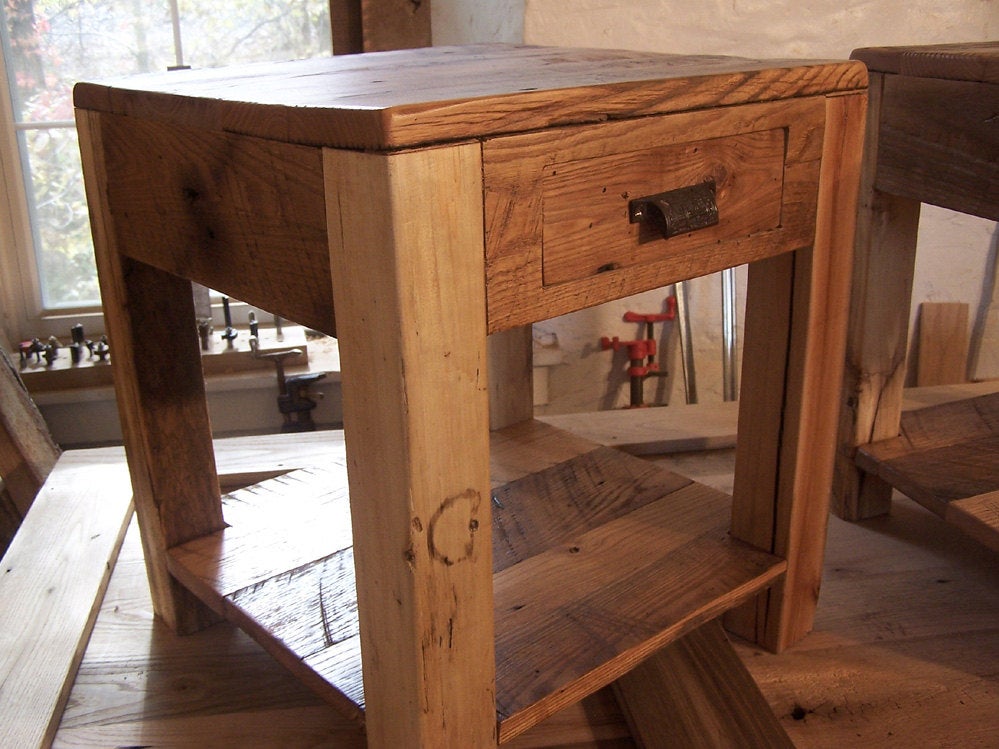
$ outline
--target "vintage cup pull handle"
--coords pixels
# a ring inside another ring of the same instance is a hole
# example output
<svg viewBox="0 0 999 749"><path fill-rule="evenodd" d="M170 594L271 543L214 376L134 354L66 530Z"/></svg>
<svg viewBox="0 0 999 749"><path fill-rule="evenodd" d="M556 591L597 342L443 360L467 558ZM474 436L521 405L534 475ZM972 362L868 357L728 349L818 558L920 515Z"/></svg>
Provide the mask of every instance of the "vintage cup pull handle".
<svg viewBox="0 0 999 749"><path fill-rule="evenodd" d="M632 200L629 203L629 223L644 223L656 230L665 239L718 224L719 220L715 183L712 179L702 183Z"/></svg>

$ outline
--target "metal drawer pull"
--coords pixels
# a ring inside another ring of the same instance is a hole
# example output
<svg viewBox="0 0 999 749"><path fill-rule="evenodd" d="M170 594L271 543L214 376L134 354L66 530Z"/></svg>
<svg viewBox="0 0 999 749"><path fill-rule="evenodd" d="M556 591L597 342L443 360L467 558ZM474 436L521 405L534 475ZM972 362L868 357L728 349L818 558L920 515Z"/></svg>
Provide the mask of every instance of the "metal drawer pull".
<svg viewBox="0 0 999 749"><path fill-rule="evenodd" d="M629 223L644 223L658 232L665 239L718 224L719 220L715 183L712 179L699 184L672 190L645 197L634 199L629 202Z"/></svg>

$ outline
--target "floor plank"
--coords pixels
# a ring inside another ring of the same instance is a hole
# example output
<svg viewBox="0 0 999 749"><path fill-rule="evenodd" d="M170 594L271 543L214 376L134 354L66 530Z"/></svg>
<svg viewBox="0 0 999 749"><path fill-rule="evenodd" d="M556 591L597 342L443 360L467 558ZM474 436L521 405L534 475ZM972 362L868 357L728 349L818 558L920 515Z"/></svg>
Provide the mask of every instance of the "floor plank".
<svg viewBox="0 0 999 749"><path fill-rule="evenodd" d="M999 683L996 678L999 661L999 556L907 499L897 496L890 516L852 525L831 517L824 580L814 632L779 658L745 645L739 651L796 745L808 749L838 749L842 747L999 747Z"/></svg>

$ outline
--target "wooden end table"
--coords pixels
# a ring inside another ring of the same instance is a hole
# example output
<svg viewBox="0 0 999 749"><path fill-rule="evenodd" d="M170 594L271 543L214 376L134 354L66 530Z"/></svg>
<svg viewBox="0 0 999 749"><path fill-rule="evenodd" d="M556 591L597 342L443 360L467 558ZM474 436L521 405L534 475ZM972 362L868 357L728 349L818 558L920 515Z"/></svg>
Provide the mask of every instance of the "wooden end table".
<svg viewBox="0 0 999 749"><path fill-rule="evenodd" d="M483 44L148 76L75 88L78 123L125 439L156 612L181 632L225 616L239 624L317 691L365 720L371 746L488 746L515 736L567 704L614 682L638 725L660 694L624 678L678 642L719 640L697 628L736 606L729 625L779 651L811 627L821 568L843 347L867 73L859 62L781 62ZM531 322L743 263L750 265L735 499L533 421L528 377ZM220 501L188 278L339 338L347 451L341 461L273 479ZM724 698L716 713L739 713L737 701Z"/></svg>
<svg viewBox="0 0 999 749"><path fill-rule="evenodd" d="M945 517L951 500L980 495L986 505L975 512L992 515L992 544L999 544L999 494L989 499L984 494L999 490L999 476L995 468L999 454L999 426L987 427L987 412L999 412L999 396L985 397L977 408L956 403L917 418L899 443L905 364L920 202L990 219L999 220L999 42L859 49L852 55L870 68L870 100L858 222L848 348L833 507L846 519L860 519L888 512L893 485ZM944 422L965 424L965 435L942 429ZM953 486L955 478L965 479L961 488ZM867 444L894 441L867 449ZM949 449L962 442L968 449Z"/></svg>

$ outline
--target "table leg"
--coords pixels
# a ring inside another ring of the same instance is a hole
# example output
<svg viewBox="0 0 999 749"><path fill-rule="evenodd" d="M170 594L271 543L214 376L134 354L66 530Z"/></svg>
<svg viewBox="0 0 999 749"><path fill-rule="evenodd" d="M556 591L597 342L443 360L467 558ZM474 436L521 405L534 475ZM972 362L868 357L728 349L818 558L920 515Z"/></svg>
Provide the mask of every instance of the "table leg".
<svg viewBox="0 0 999 749"><path fill-rule="evenodd" d="M342 390L369 746L494 746L497 739L495 696L486 334L480 149L476 143L391 154L374 154L329 150L324 155L332 276L343 380Z"/></svg>
<svg viewBox="0 0 999 749"><path fill-rule="evenodd" d="M786 577L756 601L731 614L727 623L737 632L779 652L804 636L811 628L820 584L835 446L836 423L846 335L850 272L863 121L867 98L863 94L828 98L814 247L760 261L750 265L732 526L733 535L789 560Z"/></svg>
<svg viewBox="0 0 999 749"><path fill-rule="evenodd" d="M492 334L488 337L490 429L495 430L533 418L533 334L531 325L523 325Z"/></svg>
<svg viewBox="0 0 999 749"><path fill-rule="evenodd" d="M908 329L920 202L888 194L875 188L884 75L872 74L857 224L849 327L833 496L833 511L843 519L858 520L889 512L892 487L878 477L864 472L854 463L857 446L897 436L901 415L902 393L905 379Z"/></svg>
<svg viewBox="0 0 999 749"><path fill-rule="evenodd" d="M840 518L858 520L889 513L892 487L877 476L865 472L856 465L855 456L858 446L898 436L905 377L912 281L914 271L919 202L872 190L860 210L847 351L832 509Z"/></svg>
<svg viewBox="0 0 999 749"><path fill-rule="evenodd" d="M117 212L109 205L100 114L81 112L78 127L107 330L110 342L116 394L155 612L179 632L195 631L218 618L172 578L167 570L167 548L224 528L190 282L127 257L128 246L135 228L130 226L127 213Z"/></svg>

